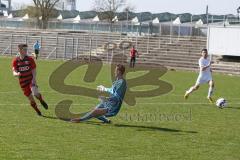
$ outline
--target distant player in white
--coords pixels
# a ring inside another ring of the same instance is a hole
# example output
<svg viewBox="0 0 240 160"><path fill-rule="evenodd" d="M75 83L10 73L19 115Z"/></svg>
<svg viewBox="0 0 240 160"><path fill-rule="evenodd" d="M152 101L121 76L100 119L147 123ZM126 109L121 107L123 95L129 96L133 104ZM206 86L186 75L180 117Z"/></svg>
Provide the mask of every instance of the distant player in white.
<svg viewBox="0 0 240 160"><path fill-rule="evenodd" d="M212 78L212 74L211 65L212 63L208 56L208 52L207 49L203 49L201 53L202 55L200 59L199 60L199 64L200 70L198 78L195 85L189 88L191 89L187 90L184 96L185 99L187 99L191 93L197 90L200 86L202 84L208 83L209 84L209 88L207 98L212 104L213 102L212 96L214 87L214 82Z"/></svg>

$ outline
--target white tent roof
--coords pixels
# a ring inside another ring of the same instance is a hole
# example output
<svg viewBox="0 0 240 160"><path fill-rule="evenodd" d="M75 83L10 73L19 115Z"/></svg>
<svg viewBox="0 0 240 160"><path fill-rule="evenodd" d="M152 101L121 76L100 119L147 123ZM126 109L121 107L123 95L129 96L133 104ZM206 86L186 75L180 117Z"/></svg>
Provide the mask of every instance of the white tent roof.
<svg viewBox="0 0 240 160"><path fill-rule="evenodd" d="M114 22L118 22L118 17L116 16L111 20Z"/></svg>
<svg viewBox="0 0 240 160"><path fill-rule="evenodd" d="M230 24L228 20L226 19L224 23L224 26L229 26Z"/></svg>
<svg viewBox="0 0 240 160"><path fill-rule="evenodd" d="M137 17L136 17L132 19L132 23L139 23L139 21Z"/></svg>
<svg viewBox="0 0 240 160"><path fill-rule="evenodd" d="M95 22L99 22L100 21L98 15L97 16L93 18L94 23Z"/></svg>
<svg viewBox="0 0 240 160"><path fill-rule="evenodd" d="M80 15L78 15L72 20L76 21L80 21L81 19Z"/></svg>
<svg viewBox="0 0 240 160"><path fill-rule="evenodd" d="M136 17L132 19L132 23L135 25L140 25L139 21L137 17Z"/></svg>
<svg viewBox="0 0 240 160"><path fill-rule="evenodd" d="M10 13L7 18L12 19L10 18L14 18L13 17L12 13Z"/></svg>
<svg viewBox="0 0 240 160"><path fill-rule="evenodd" d="M173 22L173 24L178 25L182 24L181 23L180 18L178 16Z"/></svg>
<svg viewBox="0 0 240 160"><path fill-rule="evenodd" d="M29 15L27 14L26 13L24 17L21 18L24 20L25 20L29 19Z"/></svg>
<svg viewBox="0 0 240 160"><path fill-rule="evenodd" d="M57 17L57 20L63 20L63 18L61 14Z"/></svg>
<svg viewBox="0 0 240 160"><path fill-rule="evenodd" d="M155 24L159 24L160 22L158 17L155 17L157 18L153 19L152 23Z"/></svg>
<svg viewBox="0 0 240 160"><path fill-rule="evenodd" d="M42 16L41 16L37 19L42 20Z"/></svg>
<svg viewBox="0 0 240 160"><path fill-rule="evenodd" d="M80 15L78 15L73 19L73 23L78 23L82 20L81 19Z"/></svg>
<svg viewBox="0 0 240 160"><path fill-rule="evenodd" d="M203 22L200 18L196 23L196 25L201 26L203 25Z"/></svg>
<svg viewBox="0 0 240 160"><path fill-rule="evenodd" d="M8 12L7 11L3 11L3 15L6 17L8 17Z"/></svg>

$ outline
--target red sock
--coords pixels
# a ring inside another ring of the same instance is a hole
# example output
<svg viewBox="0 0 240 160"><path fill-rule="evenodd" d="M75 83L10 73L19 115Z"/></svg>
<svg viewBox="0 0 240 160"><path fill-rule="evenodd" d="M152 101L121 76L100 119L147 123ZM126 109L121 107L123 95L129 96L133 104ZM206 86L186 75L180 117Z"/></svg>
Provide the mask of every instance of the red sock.
<svg viewBox="0 0 240 160"><path fill-rule="evenodd" d="M34 102L32 102L30 103L33 109L39 114L41 114L40 110L37 108L37 104Z"/></svg>

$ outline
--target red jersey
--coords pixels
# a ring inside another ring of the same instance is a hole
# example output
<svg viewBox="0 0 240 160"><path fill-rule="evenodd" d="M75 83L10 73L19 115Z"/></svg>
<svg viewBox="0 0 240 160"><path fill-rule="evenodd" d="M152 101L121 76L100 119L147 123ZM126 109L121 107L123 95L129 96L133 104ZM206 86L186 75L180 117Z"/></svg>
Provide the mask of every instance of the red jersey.
<svg viewBox="0 0 240 160"><path fill-rule="evenodd" d="M24 59L20 59L19 55L18 57L14 58L12 62L12 66L15 71L20 73L19 79L19 83L22 89L23 88L24 88L30 85L32 81L33 77L32 72L32 70L36 68L36 66L35 62L32 57L26 56L25 55Z"/></svg>
<svg viewBox="0 0 240 160"><path fill-rule="evenodd" d="M132 48L130 52L130 56L132 57L136 57L137 50L133 48Z"/></svg>

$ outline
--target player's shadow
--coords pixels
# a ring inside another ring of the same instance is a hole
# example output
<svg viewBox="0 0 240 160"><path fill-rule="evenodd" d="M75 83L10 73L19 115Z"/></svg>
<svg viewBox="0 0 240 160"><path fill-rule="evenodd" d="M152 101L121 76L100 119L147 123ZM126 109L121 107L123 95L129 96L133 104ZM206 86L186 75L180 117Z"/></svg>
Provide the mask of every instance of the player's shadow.
<svg viewBox="0 0 240 160"><path fill-rule="evenodd" d="M43 118L49 119L58 120L59 118L52 116L50 116L42 115Z"/></svg>
<svg viewBox="0 0 240 160"><path fill-rule="evenodd" d="M100 122L99 122L87 121L89 122L85 122L85 123L93 125L107 126L111 126L121 128L133 128L138 130L139 131L160 131L165 132L180 133L191 133L195 134L199 132L193 131L185 131L176 129L164 128L160 127L148 126L138 125L134 125L118 124L110 124L110 125L108 124L106 125Z"/></svg>
<svg viewBox="0 0 240 160"><path fill-rule="evenodd" d="M186 131L175 129L166 128L160 127L149 126L137 125L118 124L106 124L99 122L92 121L88 121L86 122L82 122L82 123L101 126L107 126L105 127L109 126L121 128L133 128L138 130L139 131L160 131L164 132L181 133L199 133L195 131ZM60 118L56 117L43 115L42 117L48 119L52 119L56 120L57 118L57 120ZM70 122L70 119L60 119L67 122Z"/></svg>
<svg viewBox="0 0 240 160"><path fill-rule="evenodd" d="M118 124L114 124L115 127L131 128L135 128L139 130L138 131L150 130L155 131L171 132L177 132L192 133L197 133L199 132L193 131L186 131L175 129L166 128L158 127L148 126L136 125L132 125Z"/></svg>

